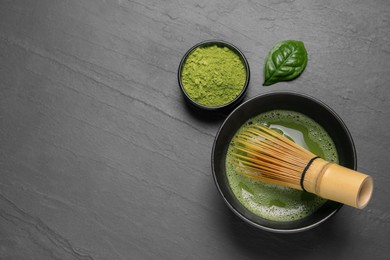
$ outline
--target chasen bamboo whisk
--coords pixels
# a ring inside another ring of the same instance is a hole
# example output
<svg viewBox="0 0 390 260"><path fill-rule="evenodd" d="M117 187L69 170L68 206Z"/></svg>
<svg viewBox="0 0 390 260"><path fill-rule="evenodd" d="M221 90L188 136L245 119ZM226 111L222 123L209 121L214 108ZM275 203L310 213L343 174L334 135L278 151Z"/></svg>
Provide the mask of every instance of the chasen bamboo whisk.
<svg viewBox="0 0 390 260"><path fill-rule="evenodd" d="M248 127L239 133L235 138L233 144L235 151L233 154L233 161L241 174L256 180L306 191L317 195L323 198L335 201L361 209L367 205L371 197L373 189L373 181L371 177L362 173L347 168L320 158L287 138L272 130L263 126L254 125Z"/></svg>

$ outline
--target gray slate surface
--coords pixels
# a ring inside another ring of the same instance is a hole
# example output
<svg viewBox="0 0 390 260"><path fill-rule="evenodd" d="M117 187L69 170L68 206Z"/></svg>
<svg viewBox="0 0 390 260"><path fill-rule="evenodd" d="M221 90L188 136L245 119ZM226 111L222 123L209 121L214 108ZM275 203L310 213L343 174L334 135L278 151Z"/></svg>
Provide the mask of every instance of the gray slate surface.
<svg viewBox="0 0 390 260"><path fill-rule="evenodd" d="M390 131L390 2L385 0L361 1L343 0L339 1L281 0L253 1L117 1L39 0L35 1L3 0L0 4L0 259L301 259L390 259L390 249L387 241L390 234L389 163ZM330 106L342 117L352 133L358 153L358 169L375 177L375 193L369 206L361 211L346 206L333 218L319 227L304 233L288 235L275 234L255 229L240 220L225 206L213 182L210 165L210 155L214 137L225 116L204 119L186 107L177 84L177 68L182 55L197 42L215 38L226 40L236 45L245 53L251 66L252 78L246 99L269 91L290 90L306 93L320 99ZM299 80L262 88L264 58L273 45L284 39L296 39L304 41L309 54L309 64Z"/></svg>

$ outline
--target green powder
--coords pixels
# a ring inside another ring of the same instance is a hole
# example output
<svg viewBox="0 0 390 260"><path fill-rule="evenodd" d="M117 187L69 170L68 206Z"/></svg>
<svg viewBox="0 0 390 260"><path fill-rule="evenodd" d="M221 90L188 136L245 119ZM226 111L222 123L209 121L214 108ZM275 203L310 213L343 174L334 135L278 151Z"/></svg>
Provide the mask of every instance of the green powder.
<svg viewBox="0 0 390 260"><path fill-rule="evenodd" d="M221 106L229 103L235 99L241 92L244 86L247 76L245 67L239 56L229 48L213 45L206 47L198 47L188 56L185 62L181 73L182 83L185 91L192 100L202 105L212 107Z"/></svg>

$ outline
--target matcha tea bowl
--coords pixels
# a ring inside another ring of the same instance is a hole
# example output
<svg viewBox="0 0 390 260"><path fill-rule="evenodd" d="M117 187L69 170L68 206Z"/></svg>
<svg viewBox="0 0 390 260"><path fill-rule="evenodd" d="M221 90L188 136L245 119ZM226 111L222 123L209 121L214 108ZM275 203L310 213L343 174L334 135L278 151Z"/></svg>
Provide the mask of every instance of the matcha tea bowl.
<svg viewBox="0 0 390 260"><path fill-rule="evenodd" d="M288 233L304 231L319 225L337 213L343 204L321 198L311 193L254 180L245 176L232 159L233 148L236 136L246 129L254 125L262 125L274 130L320 157L330 162L334 162L356 171L356 152L352 138L346 126L340 117L329 107L318 99L304 94L292 92L274 92L255 97L238 106L226 119L221 126L216 136L212 151L212 166L213 176L217 187L224 200L230 209L243 220L259 228L273 232Z"/></svg>
<svg viewBox="0 0 390 260"><path fill-rule="evenodd" d="M241 102L247 90L250 77L250 71L248 62L243 53L236 47L228 42L217 40L209 40L197 44L188 50L181 60L178 70L178 80L180 88L187 102L195 107L203 110L212 111L228 110L233 108Z"/></svg>

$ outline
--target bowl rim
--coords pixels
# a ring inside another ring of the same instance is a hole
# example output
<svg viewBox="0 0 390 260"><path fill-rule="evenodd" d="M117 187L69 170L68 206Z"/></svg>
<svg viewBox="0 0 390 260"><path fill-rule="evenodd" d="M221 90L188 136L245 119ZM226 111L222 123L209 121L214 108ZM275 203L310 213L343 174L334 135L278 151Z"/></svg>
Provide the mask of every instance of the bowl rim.
<svg viewBox="0 0 390 260"><path fill-rule="evenodd" d="M178 81L181 92L183 93L186 100L192 105L203 110L213 111L222 110L227 108L231 108L235 106L242 100L246 93L249 86L250 78L250 69L249 64L243 52L237 47L231 43L223 40L215 39L207 40L198 43L192 46L184 55L181 60L179 64L177 76ZM242 88L240 93L234 99L227 103L219 106L207 106L199 103L192 99L186 92L182 83L182 77L181 73L185 62L188 57L196 48L206 46L210 46L215 45L220 46L227 47L238 55L240 59L243 63L246 71L246 77L245 82Z"/></svg>
<svg viewBox="0 0 390 260"><path fill-rule="evenodd" d="M234 109L226 118L219 128L216 134L213 144L211 156L211 165L214 182L225 203L236 215L247 223L257 228L267 231L275 233L295 233L309 230L319 225L327 220L336 214L343 206L341 203L331 212L326 216L313 224L298 228L290 229L284 229L267 227L251 220L246 217L237 209L233 206L227 198L223 191L217 178L215 166L215 151L218 139L225 126L236 112L249 103L255 100L271 96L280 95L288 95L295 96L311 100L330 112L333 116L340 124L349 140L347 141L350 143L352 151L352 157L354 158L353 165L353 169L356 170L357 168L357 159L356 148L350 132L346 125L339 115L329 106L322 101L310 95L294 91L275 91L267 93L261 94L253 97L244 102Z"/></svg>

